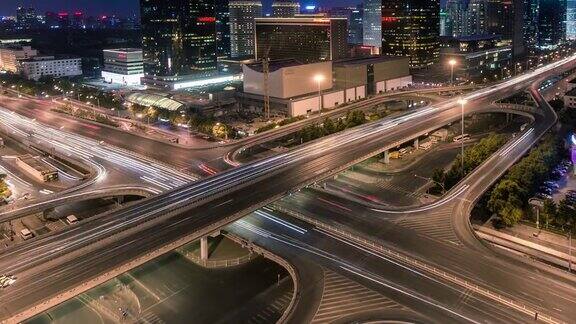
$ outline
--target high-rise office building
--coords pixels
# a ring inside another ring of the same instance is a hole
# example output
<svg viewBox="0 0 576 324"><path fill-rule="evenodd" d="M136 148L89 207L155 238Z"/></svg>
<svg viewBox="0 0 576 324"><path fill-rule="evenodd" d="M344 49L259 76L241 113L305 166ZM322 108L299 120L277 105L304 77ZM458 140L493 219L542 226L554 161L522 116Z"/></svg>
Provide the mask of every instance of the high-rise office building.
<svg viewBox="0 0 576 324"><path fill-rule="evenodd" d="M363 44L363 21L364 9L363 4L358 4L354 10L352 10L351 18L350 19L348 29L349 27L349 44Z"/></svg>
<svg viewBox="0 0 576 324"><path fill-rule="evenodd" d="M261 17L262 17L262 5L261 1L249 0L233 0L229 1L230 19L231 57L237 58L240 57L253 56L255 47L254 38L255 19Z"/></svg>
<svg viewBox="0 0 576 324"><path fill-rule="evenodd" d="M144 81L149 84L171 86L184 80L193 79L214 75L217 69L216 23L214 0L140 0L141 10L142 39L144 63L144 69L146 76Z"/></svg>
<svg viewBox="0 0 576 324"><path fill-rule="evenodd" d="M451 35L448 31L448 15L445 9L441 9L440 14L440 36L451 36Z"/></svg>
<svg viewBox="0 0 576 324"><path fill-rule="evenodd" d="M21 6L17 8L16 16L16 20L18 28L27 30L38 26L38 21L35 9L31 7L26 8L26 7Z"/></svg>
<svg viewBox="0 0 576 324"><path fill-rule="evenodd" d="M576 40L576 0L567 0L566 3L566 39L569 40Z"/></svg>
<svg viewBox="0 0 576 324"><path fill-rule="evenodd" d="M380 47L382 46L382 34L381 30L382 26L382 13L381 13L383 2L382 0L364 0L363 7L364 5L363 24L363 44L367 46Z"/></svg>
<svg viewBox="0 0 576 324"><path fill-rule="evenodd" d="M439 0L387 0L382 2L382 54L397 56L406 56L410 57L410 66L414 68L423 68L439 61L439 57L440 7Z"/></svg>
<svg viewBox="0 0 576 324"><path fill-rule="evenodd" d="M298 0L274 0L272 4L272 16L280 18L290 18L300 13L300 4Z"/></svg>
<svg viewBox="0 0 576 324"><path fill-rule="evenodd" d="M446 5L446 16L447 14L445 31L447 35L455 37L466 36L466 25L465 23L467 19L466 17L467 10L465 4L463 0L447 0Z"/></svg>
<svg viewBox="0 0 576 324"><path fill-rule="evenodd" d="M538 18L539 4L539 0L523 0L522 3L524 10L524 19L523 23L524 29L524 36L526 47L531 50L536 47L538 34ZM513 0L515 3L520 0Z"/></svg>
<svg viewBox="0 0 576 324"><path fill-rule="evenodd" d="M347 21L343 18L311 18L300 17L296 18L262 18L256 19L256 58L261 60L268 52L268 56L271 60L282 59L294 59L304 63L311 63L345 58L348 54L347 31Z"/></svg>
<svg viewBox="0 0 576 324"><path fill-rule="evenodd" d="M485 0L470 0L468 5L467 12L467 16L466 35L483 35L487 33L486 19L487 1Z"/></svg>
<svg viewBox="0 0 576 324"><path fill-rule="evenodd" d="M331 8L329 12L329 16L333 18L343 18L347 19L348 25L348 42L351 44L363 44L363 35L362 24L363 6L359 5L354 7L337 7Z"/></svg>
<svg viewBox="0 0 576 324"><path fill-rule="evenodd" d="M552 49L556 47L565 40L566 34L566 27L565 23L566 15L566 0L539 0L538 19L538 29L537 46L540 48L547 48Z"/></svg>
<svg viewBox="0 0 576 324"><path fill-rule="evenodd" d="M215 0L216 24L217 53L218 57L228 57L231 55L230 32L230 21L229 0Z"/></svg>

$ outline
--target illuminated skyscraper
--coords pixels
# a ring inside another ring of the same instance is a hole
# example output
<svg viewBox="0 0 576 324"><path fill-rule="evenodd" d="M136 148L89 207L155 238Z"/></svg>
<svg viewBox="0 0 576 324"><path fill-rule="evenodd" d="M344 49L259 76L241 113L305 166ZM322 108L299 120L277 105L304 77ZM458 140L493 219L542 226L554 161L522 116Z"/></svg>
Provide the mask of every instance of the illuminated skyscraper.
<svg viewBox="0 0 576 324"><path fill-rule="evenodd" d="M151 84L170 86L183 80L207 77L215 74L217 69L216 22L214 0L140 0L141 8L141 16L144 69L146 75L145 82Z"/></svg>
<svg viewBox="0 0 576 324"><path fill-rule="evenodd" d="M295 16L295 15L300 13L300 4L298 0L274 0L272 4L272 16L282 18L290 18Z"/></svg>
<svg viewBox="0 0 576 324"><path fill-rule="evenodd" d="M381 31L382 25L382 16L381 11L383 3L382 0L364 0L363 28L363 44L367 46L379 47L382 46L382 35Z"/></svg>
<svg viewBox="0 0 576 324"><path fill-rule="evenodd" d="M566 16L566 0L539 0L538 17L538 29L537 46L541 48L555 48L566 39L566 26L565 22Z"/></svg>
<svg viewBox="0 0 576 324"><path fill-rule="evenodd" d="M217 53L218 57L229 57L231 53L230 34L230 19L229 4L229 0L215 0L216 24L217 46Z"/></svg>
<svg viewBox="0 0 576 324"><path fill-rule="evenodd" d="M347 21L343 18L318 18L298 17L296 18L262 18L256 19L256 58L260 59L267 53L270 60L287 59L295 59L302 63L311 63L346 58L348 54L348 44Z"/></svg>
<svg viewBox="0 0 576 324"><path fill-rule="evenodd" d="M249 0L232 0L229 2L230 18L231 56L235 58L240 57L250 56L254 55L254 46L255 48L254 38L255 18L262 17L262 5L261 1Z"/></svg>
<svg viewBox="0 0 576 324"><path fill-rule="evenodd" d="M405 56L410 57L410 66L413 68L422 68L439 61L439 44L440 20L439 16L440 10L439 0L387 0L382 2L382 54L396 56Z"/></svg>
<svg viewBox="0 0 576 324"><path fill-rule="evenodd" d="M567 0L566 5L567 5L566 14L566 39L569 40L576 40L576 0Z"/></svg>

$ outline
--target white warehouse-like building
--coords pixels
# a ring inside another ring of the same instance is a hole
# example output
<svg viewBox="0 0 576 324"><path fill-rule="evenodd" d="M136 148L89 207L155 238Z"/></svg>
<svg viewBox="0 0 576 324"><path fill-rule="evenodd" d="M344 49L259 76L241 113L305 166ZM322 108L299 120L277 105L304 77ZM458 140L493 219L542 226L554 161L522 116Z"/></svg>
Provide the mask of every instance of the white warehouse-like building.
<svg viewBox="0 0 576 324"><path fill-rule="evenodd" d="M273 113L282 115L293 116L307 115L325 109L331 109L343 104L362 99L368 96L404 88L413 83L408 67L409 59L401 57L387 57L379 56L374 57L304 64L292 59L272 61L269 63L268 92L270 99L270 108ZM264 71L261 63L243 65L244 91L239 95L241 107L256 110L262 109L265 93Z"/></svg>

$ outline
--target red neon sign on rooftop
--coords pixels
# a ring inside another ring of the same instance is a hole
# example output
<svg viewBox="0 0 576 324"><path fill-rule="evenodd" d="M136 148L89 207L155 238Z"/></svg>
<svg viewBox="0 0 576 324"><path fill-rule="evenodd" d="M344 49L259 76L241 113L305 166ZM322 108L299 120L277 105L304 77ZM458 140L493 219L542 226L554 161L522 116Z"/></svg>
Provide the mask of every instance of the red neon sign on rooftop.
<svg viewBox="0 0 576 324"><path fill-rule="evenodd" d="M382 22L395 22L399 21L399 18L395 17L382 17Z"/></svg>
<svg viewBox="0 0 576 324"><path fill-rule="evenodd" d="M214 17L198 17L197 20L197 22L204 23L212 23L216 22L216 18Z"/></svg>

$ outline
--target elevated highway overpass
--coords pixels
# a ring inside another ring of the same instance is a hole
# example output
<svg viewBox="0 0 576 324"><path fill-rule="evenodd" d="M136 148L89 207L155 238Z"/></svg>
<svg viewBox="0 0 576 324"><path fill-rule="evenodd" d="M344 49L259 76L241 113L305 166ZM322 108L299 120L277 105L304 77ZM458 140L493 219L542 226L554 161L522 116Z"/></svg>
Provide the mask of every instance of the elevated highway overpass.
<svg viewBox="0 0 576 324"><path fill-rule="evenodd" d="M452 100L444 103L402 116L365 125L315 141L289 152L249 164L145 200L128 208L112 212L92 222L81 224L65 232L39 238L7 250L0 257L0 268L3 272L17 275L20 279L0 296L0 302L4 305L0 318L21 320L28 310L35 306L37 311L48 306L47 300L119 266L184 237L188 239L198 238L238 219L247 213L273 201L289 192L340 171L357 162L402 142L456 120L460 119L460 107ZM555 73L555 68L572 68L574 57L570 58L492 87L468 95L469 105L468 114L482 111L483 107L497 99L528 86L534 79Z"/></svg>

